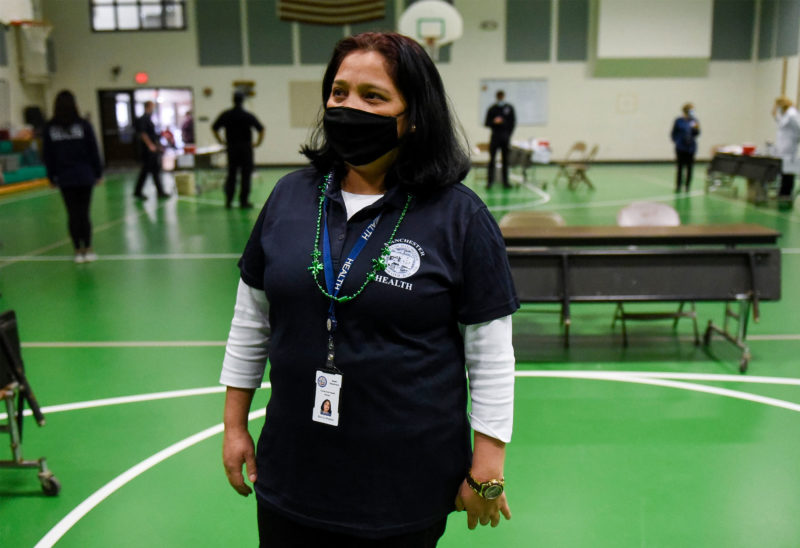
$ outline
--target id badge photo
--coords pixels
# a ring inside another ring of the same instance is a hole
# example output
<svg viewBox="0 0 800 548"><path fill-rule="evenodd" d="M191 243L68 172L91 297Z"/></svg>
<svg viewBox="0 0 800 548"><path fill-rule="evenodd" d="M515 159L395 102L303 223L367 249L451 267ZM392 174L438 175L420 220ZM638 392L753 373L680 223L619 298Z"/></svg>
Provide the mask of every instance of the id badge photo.
<svg viewBox="0 0 800 548"><path fill-rule="evenodd" d="M313 421L334 426L338 426L339 420L339 406L342 383L342 374L323 370L316 370L316 378L315 401L312 416Z"/></svg>

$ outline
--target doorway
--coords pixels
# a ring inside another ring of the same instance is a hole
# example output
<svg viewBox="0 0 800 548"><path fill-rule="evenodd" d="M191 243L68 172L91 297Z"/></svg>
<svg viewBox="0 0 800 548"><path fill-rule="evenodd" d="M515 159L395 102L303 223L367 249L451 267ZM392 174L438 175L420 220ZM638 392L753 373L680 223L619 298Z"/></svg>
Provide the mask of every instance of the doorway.
<svg viewBox="0 0 800 548"><path fill-rule="evenodd" d="M138 160L138 141L135 129L135 120L144 114L144 102L153 101L155 108L153 115L153 122L165 148L183 148L184 138L181 127L193 108L193 93L191 88L137 88L135 89L98 90L102 144L105 156L106 165L110 167L122 167L136 164Z"/></svg>

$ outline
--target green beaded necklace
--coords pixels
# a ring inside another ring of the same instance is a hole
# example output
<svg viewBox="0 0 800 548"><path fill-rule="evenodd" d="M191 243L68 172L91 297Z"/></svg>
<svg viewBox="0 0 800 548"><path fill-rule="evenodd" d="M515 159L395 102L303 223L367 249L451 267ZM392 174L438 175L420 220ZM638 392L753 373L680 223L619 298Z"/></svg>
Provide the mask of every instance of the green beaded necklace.
<svg viewBox="0 0 800 548"><path fill-rule="evenodd" d="M379 257L372 260L372 266L360 288L352 295L340 297L334 296L327 292L318 279L318 273L324 269L323 265L319 260L321 253L319 249L319 244L322 216L325 199L325 193L333 177L333 170L324 177L323 182L319 187L320 193L314 247L311 253L312 261L308 269L311 273L317 286L323 295L339 303L347 302L356 298L363 292L368 283L375 280L378 272L384 271L387 265L384 259L390 255L389 245L394 239L396 233L407 212L412 199L411 194L407 194L407 200L394 228L388 240L384 244Z"/></svg>

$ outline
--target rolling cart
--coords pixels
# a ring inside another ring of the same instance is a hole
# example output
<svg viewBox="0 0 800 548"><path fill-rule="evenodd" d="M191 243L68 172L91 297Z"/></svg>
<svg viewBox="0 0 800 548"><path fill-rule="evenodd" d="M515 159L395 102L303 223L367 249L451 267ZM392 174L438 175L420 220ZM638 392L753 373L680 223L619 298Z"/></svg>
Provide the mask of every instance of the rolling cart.
<svg viewBox="0 0 800 548"><path fill-rule="evenodd" d="M0 433L4 432L10 434L10 441L12 460L0 460L0 468L39 468L38 476L44 493L49 496L56 496L62 487L47 465L45 457L35 460L24 460L22 451L23 409L27 402L38 425L43 427L45 420L25 375L21 354L15 313L10 310L0 314L0 398L4 403L7 412L6 423L0 423Z"/></svg>

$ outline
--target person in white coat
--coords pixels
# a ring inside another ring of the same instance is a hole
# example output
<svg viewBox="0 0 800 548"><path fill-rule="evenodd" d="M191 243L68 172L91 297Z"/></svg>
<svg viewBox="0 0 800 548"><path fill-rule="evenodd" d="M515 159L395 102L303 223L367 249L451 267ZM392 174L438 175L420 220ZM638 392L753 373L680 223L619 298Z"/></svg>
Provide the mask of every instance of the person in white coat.
<svg viewBox="0 0 800 548"><path fill-rule="evenodd" d="M790 201L792 196L796 174L800 171L800 159L797 154L798 144L800 144L800 120L797 109L793 105L792 101L783 95L776 99L772 114L777 123L776 146L776 154L782 158L782 176L778 199Z"/></svg>

